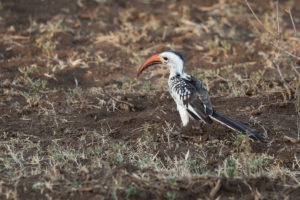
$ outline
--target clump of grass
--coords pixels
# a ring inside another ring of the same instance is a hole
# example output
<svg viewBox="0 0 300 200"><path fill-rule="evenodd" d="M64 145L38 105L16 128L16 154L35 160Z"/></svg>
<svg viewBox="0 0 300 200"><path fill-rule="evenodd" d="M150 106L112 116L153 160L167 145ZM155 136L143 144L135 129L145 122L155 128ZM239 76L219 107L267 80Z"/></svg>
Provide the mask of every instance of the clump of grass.
<svg viewBox="0 0 300 200"><path fill-rule="evenodd" d="M34 92L38 92L41 89L45 89L46 87L47 81L45 80L40 80L39 78L35 79L34 80L31 76L32 74L37 72L37 67L36 65L32 65L28 67L23 67L19 68L19 71L22 75L21 79L24 85L29 85L30 89L34 91Z"/></svg>
<svg viewBox="0 0 300 200"><path fill-rule="evenodd" d="M16 78L16 83L21 84L24 86L27 86L25 90L20 91L13 88L9 90L5 90L5 93L11 95L19 95L24 97L27 103L31 106L36 106L40 104L40 100L42 99L44 95L44 91L46 90L47 81L46 80L42 80L39 78L33 78L33 74L37 72L37 67L36 65L32 65L28 67L22 67L18 68L18 69L21 74L21 76Z"/></svg>
<svg viewBox="0 0 300 200"><path fill-rule="evenodd" d="M82 184L81 184L76 181L67 180L66 183L67 188L72 189L70 190L75 190L83 187Z"/></svg>
<svg viewBox="0 0 300 200"><path fill-rule="evenodd" d="M177 181L175 177L170 177L168 181L169 184L176 186L177 185Z"/></svg>
<svg viewBox="0 0 300 200"><path fill-rule="evenodd" d="M175 200L178 196L177 194L169 191L166 193L166 198L171 200Z"/></svg>
<svg viewBox="0 0 300 200"><path fill-rule="evenodd" d="M135 186L131 186L125 190L126 195L129 196L133 196L137 194L137 190Z"/></svg>
<svg viewBox="0 0 300 200"><path fill-rule="evenodd" d="M232 46L230 42L225 40L223 40L220 42L222 47L223 47L224 54L227 56L228 52L231 50Z"/></svg>

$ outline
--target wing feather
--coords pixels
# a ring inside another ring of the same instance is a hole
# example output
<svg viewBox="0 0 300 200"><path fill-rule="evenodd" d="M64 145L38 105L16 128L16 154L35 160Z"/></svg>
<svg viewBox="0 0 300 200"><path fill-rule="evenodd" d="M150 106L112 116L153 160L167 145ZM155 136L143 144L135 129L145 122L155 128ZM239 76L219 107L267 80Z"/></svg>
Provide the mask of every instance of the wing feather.
<svg viewBox="0 0 300 200"><path fill-rule="evenodd" d="M170 92L175 100L177 102L187 109L188 113L189 111L190 116L197 120L201 119L207 123L212 123L212 121L210 117L209 118L209 113L212 113L211 103L209 97L208 92L200 81L194 77L192 77L189 79L185 79L178 77L177 76L177 80L173 80L175 84L171 87L171 91Z"/></svg>

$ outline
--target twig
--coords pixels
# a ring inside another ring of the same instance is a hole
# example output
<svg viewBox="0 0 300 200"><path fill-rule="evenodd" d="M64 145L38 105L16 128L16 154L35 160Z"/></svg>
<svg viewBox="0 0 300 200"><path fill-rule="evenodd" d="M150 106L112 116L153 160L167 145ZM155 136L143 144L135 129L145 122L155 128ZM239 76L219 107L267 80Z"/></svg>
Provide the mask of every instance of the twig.
<svg viewBox="0 0 300 200"><path fill-rule="evenodd" d="M103 87L103 92L112 99L116 101L117 102L126 104L133 108L135 107L133 104L126 101L120 100L112 96L106 92L104 88Z"/></svg>
<svg viewBox="0 0 300 200"><path fill-rule="evenodd" d="M293 138L290 137L285 135L283 138L285 140L295 144L296 143L300 141L300 140Z"/></svg>
<svg viewBox="0 0 300 200"><path fill-rule="evenodd" d="M296 37L298 40L299 46L300 44L300 38L298 38L297 30L295 25L291 11L292 10L287 10L285 11L289 14L293 27Z"/></svg>
<svg viewBox="0 0 300 200"><path fill-rule="evenodd" d="M297 139L300 140L300 122L299 124L300 118L298 113L297 118Z"/></svg>
<svg viewBox="0 0 300 200"><path fill-rule="evenodd" d="M258 35L260 32L258 29L253 23L250 19L249 16L246 16L248 20L253 27L257 33Z"/></svg>
<svg viewBox="0 0 300 200"><path fill-rule="evenodd" d="M256 19L259 24L263 27L265 31L269 33L269 34L273 36L274 34L265 28L265 27L261 21L255 13L252 8L248 2L248 0L245 0L246 3L248 7L252 13L253 15Z"/></svg>
<svg viewBox="0 0 300 200"><path fill-rule="evenodd" d="M272 63L275 65L280 76L280 78L281 78L285 88L286 89L289 96L289 99L291 99L291 91L289 87L288 86L288 85L285 80L280 69L279 65L278 65L276 60Z"/></svg>
<svg viewBox="0 0 300 200"><path fill-rule="evenodd" d="M53 116L54 117L54 121L56 125L57 129L59 127L58 124L56 114L56 112L54 108L53 103L49 102L47 102L50 106L51 104Z"/></svg>
<svg viewBox="0 0 300 200"><path fill-rule="evenodd" d="M248 7L257 21L263 28L268 34L274 37L274 33L273 33L265 28L265 27L261 21L258 17L253 10L251 6L248 2L248 0L245 0L246 3ZM289 56L296 58L296 59L300 60L300 56L294 55L294 54L279 46L275 44L274 43L274 42L270 40L272 39L267 38L272 46L288 55ZM278 29L279 31L279 28Z"/></svg>
<svg viewBox="0 0 300 200"><path fill-rule="evenodd" d="M292 68L295 72L297 75L299 79L300 77L300 75L298 71L294 65L292 64L291 63Z"/></svg>
<svg viewBox="0 0 300 200"><path fill-rule="evenodd" d="M297 59L300 60L300 56L297 56L293 54L281 47L276 45L271 41L270 40L271 45L281 51L288 55Z"/></svg>
<svg viewBox="0 0 300 200"><path fill-rule="evenodd" d="M215 196L220 189L221 187L221 179L218 179L218 180L214 188L210 191L209 196L211 199L214 199Z"/></svg>
<svg viewBox="0 0 300 200"><path fill-rule="evenodd" d="M276 14L277 28L277 34L279 35L280 34L280 30L279 19L278 6L278 0L276 2Z"/></svg>

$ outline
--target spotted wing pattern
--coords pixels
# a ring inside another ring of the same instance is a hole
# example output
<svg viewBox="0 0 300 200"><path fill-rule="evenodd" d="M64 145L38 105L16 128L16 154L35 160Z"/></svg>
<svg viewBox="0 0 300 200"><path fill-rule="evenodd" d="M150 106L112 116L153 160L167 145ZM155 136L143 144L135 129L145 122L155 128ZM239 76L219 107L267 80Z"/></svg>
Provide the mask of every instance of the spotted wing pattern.
<svg viewBox="0 0 300 200"><path fill-rule="evenodd" d="M209 116L209 113L213 112L212 111L211 104L209 98L208 93L202 83L198 80L199 82L196 81L194 77L188 76L185 78L183 78L178 75L177 76L171 77L169 80L170 93L174 100L180 105L186 108L191 117L195 119L200 120L201 119L207 123L212 123L212 121ZM205 111L210 111L208 112Z"/></svg>

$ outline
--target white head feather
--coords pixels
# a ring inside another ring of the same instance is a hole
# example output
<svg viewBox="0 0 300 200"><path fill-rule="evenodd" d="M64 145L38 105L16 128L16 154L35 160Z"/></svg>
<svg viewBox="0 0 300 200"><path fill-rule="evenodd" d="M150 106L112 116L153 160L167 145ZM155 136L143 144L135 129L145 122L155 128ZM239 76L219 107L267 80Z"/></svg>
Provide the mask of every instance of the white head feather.
<svg viewBox="0 0 300 200"><path fill-rule="evenodd" d="M159 54L161 57L165 65L167 65L170 69L170 76L179 75L184 76L185 72L184 71L185 64L182 56L178 53L171 51L166 51Z"/></svg>

